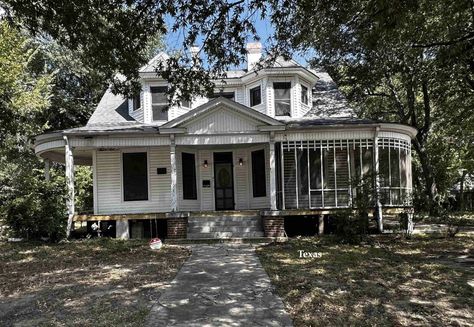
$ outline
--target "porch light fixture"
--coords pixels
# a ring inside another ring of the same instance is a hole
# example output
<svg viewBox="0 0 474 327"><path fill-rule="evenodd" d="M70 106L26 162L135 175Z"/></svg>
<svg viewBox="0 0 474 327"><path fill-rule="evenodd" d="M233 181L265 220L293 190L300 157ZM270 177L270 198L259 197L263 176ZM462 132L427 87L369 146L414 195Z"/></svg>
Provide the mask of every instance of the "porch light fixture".
<svg viewBox="0 0 474 327"><path fill-rule="evenodd" d="M204 160L203 167L206 168L208 167L208 161L206 160Z"/></svg>
<svg viewBox="0 0 474 327"><path fill-rule="evenodd" d="M243 166L243 159L241 158L240 157L238 162L239 166Z"/></svg>

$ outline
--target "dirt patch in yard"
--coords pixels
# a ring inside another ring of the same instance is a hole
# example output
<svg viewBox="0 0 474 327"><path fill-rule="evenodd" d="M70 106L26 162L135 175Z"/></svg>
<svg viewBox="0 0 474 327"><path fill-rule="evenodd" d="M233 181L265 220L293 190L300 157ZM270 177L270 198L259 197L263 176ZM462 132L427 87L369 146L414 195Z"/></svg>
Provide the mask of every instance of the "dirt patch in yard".
<svg viewBox="0 0 474 327"><path fill-rule="evenodd" d="M32 326L139 326L143 324L153 301L158 298L166 285L175 275L190 253L187 249L175 246L165 246L159 251L152 251L144 241L124 241L101 239L49 245L25 243L0 243L0 325Z"/></svg>
<svg viewBox="0 0 474 327"><path fill-rule="evenodd" d="M277 244L261 247L258 251L260 259L297 326L472 326L474 322L474 238L467 236L452 238L421 237L410 240L403 240L395 236L377 236L371 239L369 244L361 245L339 244L330 236L321 238L310 238L294 239L284 244ZM315 257L300 258L300 250L309 253L317 253Z"/></svg>

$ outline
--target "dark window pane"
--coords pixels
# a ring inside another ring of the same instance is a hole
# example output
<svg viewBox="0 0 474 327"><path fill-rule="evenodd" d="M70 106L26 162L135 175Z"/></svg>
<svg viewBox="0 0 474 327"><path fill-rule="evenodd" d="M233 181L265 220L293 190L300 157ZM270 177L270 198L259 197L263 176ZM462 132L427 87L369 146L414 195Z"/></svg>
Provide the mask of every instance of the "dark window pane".
<svg viewBox="0 0 474 327"><path fill-rule="evenodd" d="M252 157L252 173L253 193L253 197L261 197L266 196L266 184L265 161L265 153L263 149L258 151L253 151L251 155Z"/></svg>
<svg viewBox="0 0 474 327"><path fill-rule="evenodd" d="M261 88L259 85L258 87L252 88L250 91L250 106L252 107L261 104Z"/></svg>
<svg viewBox="0 0 474 327"><path fill-rule="evenodd" d="M308 104L308 89L307 87L302 85L301 88L301 102L305 104Z"/></svg>
<svg viewBox="0 0 474 327"><path fill-rule="evenodd" d="M290 82L273 82L274 92L275 116L291 116L291 102L290 98L291 84Z"/></svg>
<svg viewBox="0 0 474 327"><path fill-rule="evenodd" d="M134 111L140 108L141 107L140 98L140 94L139 94L135 96L132 101L133 101L133 109Z"/></svg>
<svg viewBox="0 0 474 327"><path fill-rule="evenodd" d="M155 121L162 120L168 120L168 106L166 105L152 105L153 120Z"/></svg>
<svg viewBox="0 0 474 327"><path fill-rule="evenodd" d="M123 153L123 177L124 197L124 201L148 200L148 189L147 166L147 153Z"/></svg>
<svg viewBox="0 0 474 327"><path fill-rule="evenodd" d="M308 155L307 150L302 150L298 149L297 154L299 178L298 182L299 186L299 195L308 195ZM304 206L307 203L302 198L300 202L304 202Z"/></svg>
<svg viewBox="0 0 474 327"><path fill-rule="evenodd" d="M195 162L195 155L191 153L182 153L182 167L183 189L183 199L193 199L193 200L197 199L196 173Z"/></svg>

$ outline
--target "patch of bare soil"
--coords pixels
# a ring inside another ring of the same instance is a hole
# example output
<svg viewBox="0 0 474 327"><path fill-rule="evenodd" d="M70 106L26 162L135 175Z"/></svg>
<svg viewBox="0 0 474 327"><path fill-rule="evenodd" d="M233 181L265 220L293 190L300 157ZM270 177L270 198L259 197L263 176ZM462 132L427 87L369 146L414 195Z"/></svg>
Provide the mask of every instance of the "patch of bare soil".
<svg viewBox="0 0 474 327"><path fill-rule="evenodd" d="M143 324L152 304L158 298L168 282L172 280L190 253L187 249L175 246L165 246L159 251L152 251L143 241L122 241L101 239L49 245L25 243L0 243L0 326L139 326Z"/></svg>
<svg viewBox="0 0 474 327"><path fill-rule="evenodd" d="M406 240L393 236L375 236L367 244L356 245L340 244L330 237L294 239L285 244L279 244L261 247L258 252L262 263L293 318L296 326L474 326L474 266L472 260L474 256L474 238L467 236L448 238L423 237ZM314 253L319 253L318 257L300 259L299 250Z"/></svg>

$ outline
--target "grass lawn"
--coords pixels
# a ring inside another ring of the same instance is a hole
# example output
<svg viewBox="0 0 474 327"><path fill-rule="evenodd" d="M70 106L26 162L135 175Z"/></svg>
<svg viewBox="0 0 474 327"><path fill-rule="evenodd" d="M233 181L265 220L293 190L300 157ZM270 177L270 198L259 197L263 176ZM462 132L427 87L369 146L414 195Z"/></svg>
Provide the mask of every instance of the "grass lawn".
<svg viewBox="0 0 474 327"><path fill-rule="evenodd" d="M474 238L465 235L452 238L419 237L409 240L403 240L395 236L376 236L366 245L338 244L332 237L292 239L287 243L270 245L259 248L258 252L260 259L297 326L474 326ZM299 250L321 253L321 258L299 258Z"/></svg>
<svg viewBox="0 0 474 327"><path fill-rule="evenodd" d="M101 239L58 244L0 243L0 325L37 326L139 326L143 324L151 306L151 302L159 297L164 285L173 278L190 253L187 249L175 246L165 246L158 252L151 251L145 241L124 241Z"/></svg>

